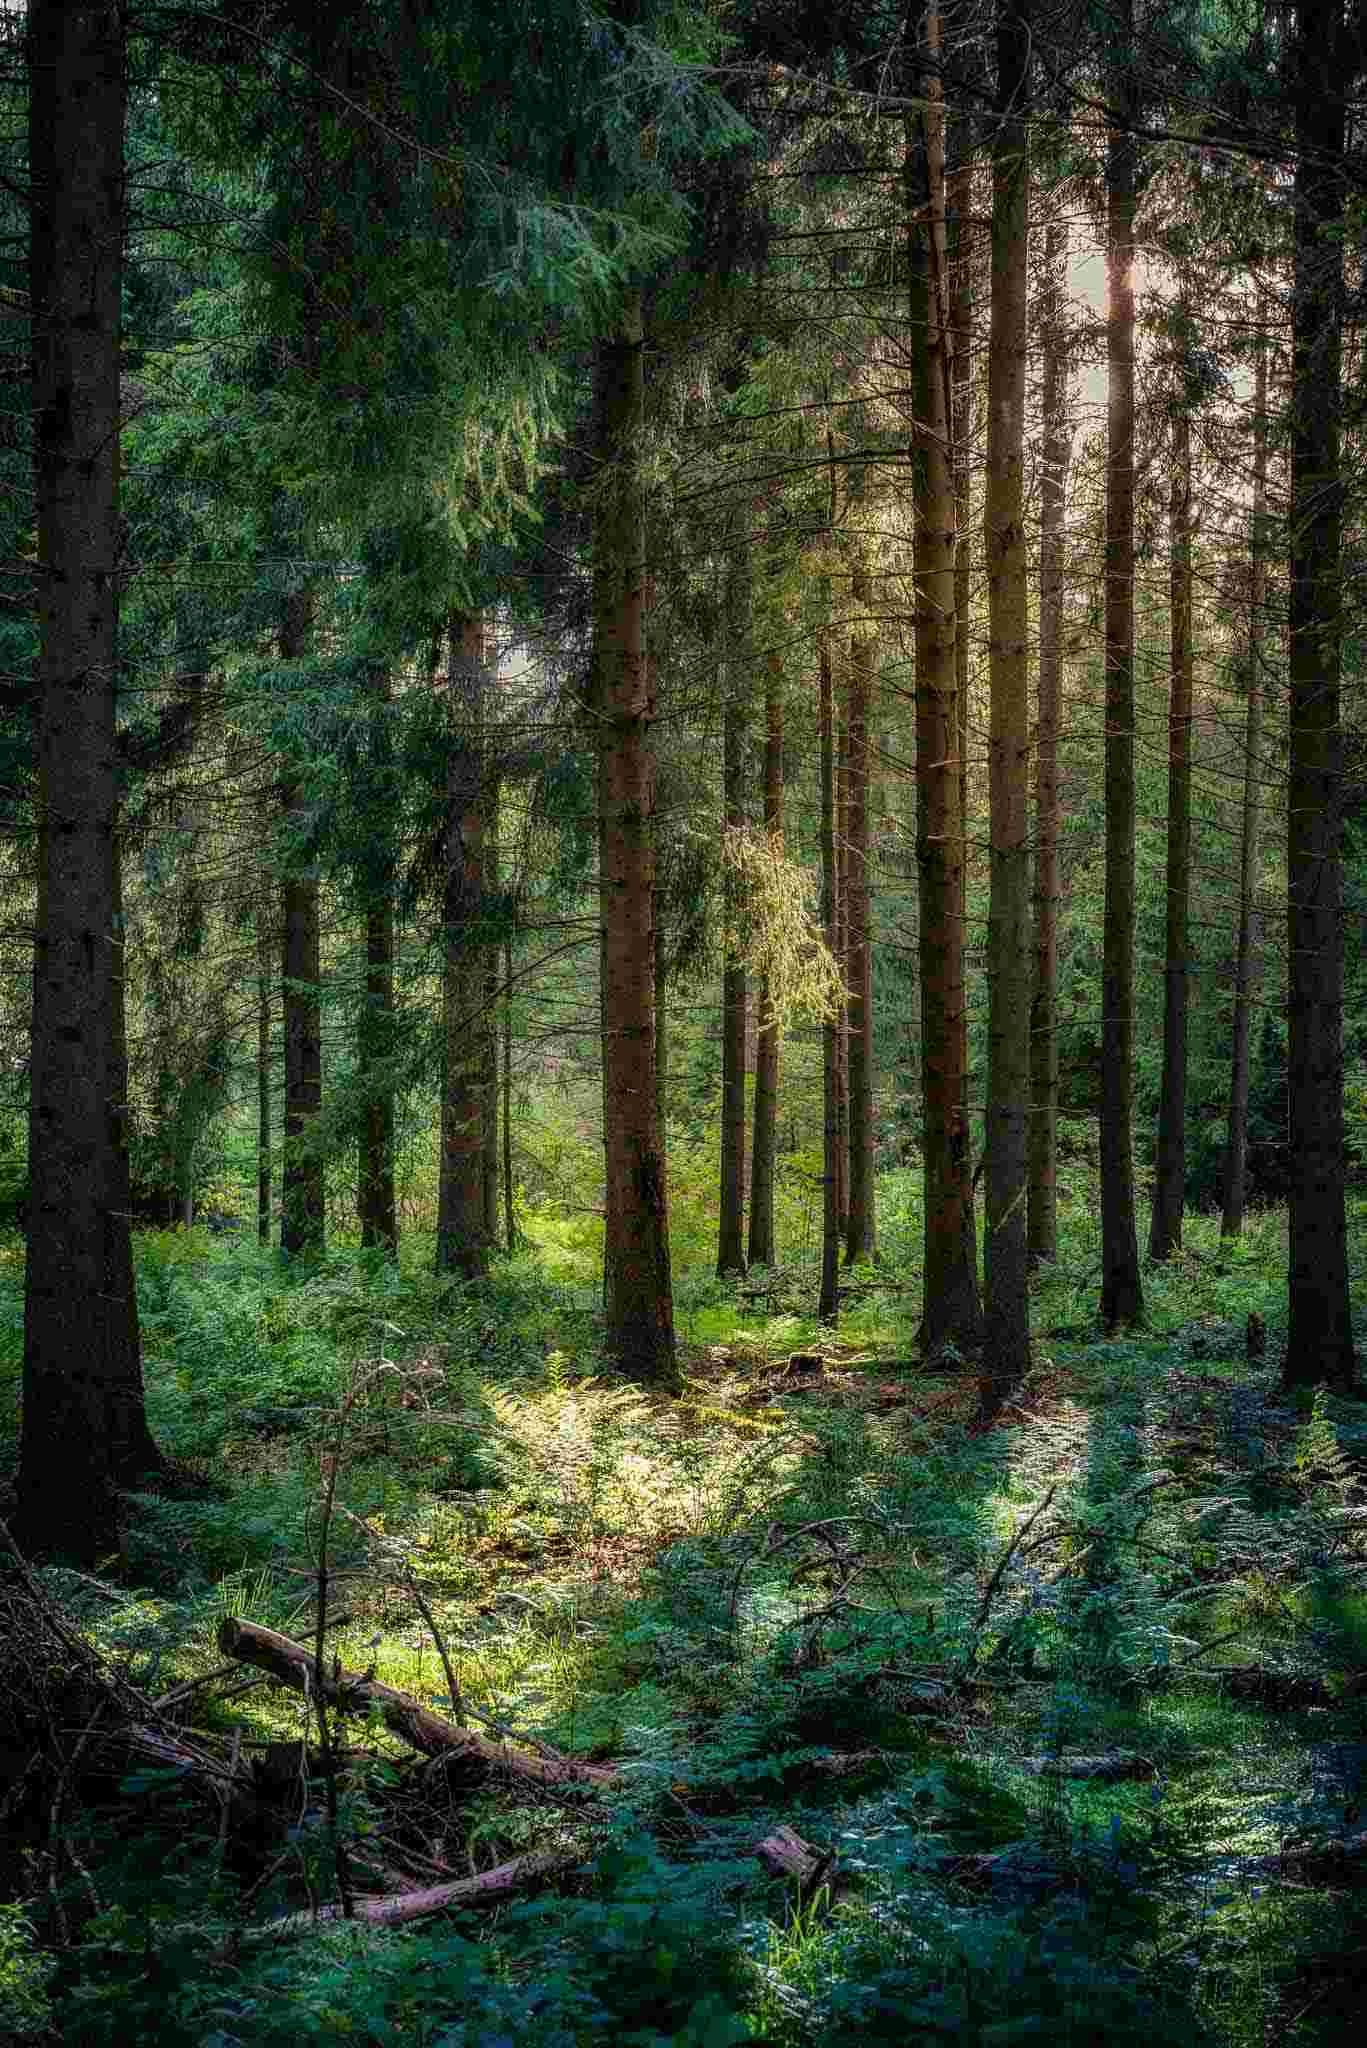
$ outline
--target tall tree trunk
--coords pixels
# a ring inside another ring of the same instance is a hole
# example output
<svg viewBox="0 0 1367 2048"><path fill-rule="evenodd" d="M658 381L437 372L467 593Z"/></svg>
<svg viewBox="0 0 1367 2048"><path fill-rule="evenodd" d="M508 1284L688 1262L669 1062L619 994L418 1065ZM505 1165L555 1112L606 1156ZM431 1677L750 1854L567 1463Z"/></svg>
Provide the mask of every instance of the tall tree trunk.
<svg viewBox="0 0 1367 2048"><path fill-rule="evenodd" d="M972 529L972 478L975 447L975 374L973 356L973 325L975 300L973 192L974 180L974 122L970 113L958 109L949 117L946 177L946 254L949 288L950 418L956 529L954 556L956 730L958 777L958 829L962 852L958 882L961 919L966 907L972 856L968 831L970 734ZM958 1057L962 1075L961 1105L965 1134L970 1134L971 1075L967 1001L960 1012ZM978 1262L975 1202L972 1183L964 1209L965 1239L963 1256L968 1270L976 1276Z"/></svg>
<svg viewBox="0 0 1367 2048"><path fill-rule="evenodd" d="M483 1161L484 1229L486 1243L491 1249L498 1244L500 1187L499 1170L499 947L486 937L482 944L484 963L484 985L481 1027L485 1085L483 1116L484 1149ZM490 898L499 888L499 842L500 790L498 776L486 767L483 837L485 896Z"/></svg>
<svg viewBox="0 0 1367 2048"><path fill-rule="evenodd" d="M773 994L768 973L761 978L758 1000L749 1237L749 1263L772 1267L776 1258L774 1216L776 1128L781 1039L781 1022L771 1014ZM769 655L766 668L763 791L764 825L770 844L781 851L784 837L784 704L782 659L776 652Z"/></svg>
<svg viewBox="0 0 1367 2048"><path fill-rule="evenodd" d="M278 944L272 891L264 881L258 895L256 916L257 1038L257 1237L263 1248L271 1244L272 1231L272 1012L276 949Z"/></svg>
<svg viewBox="0 0 1367 2048"><path fill-rule="evenodd" d="M501 1077L503 1198L505 1243L510 1255L518 1250L512 1137L513 1051L512 979L513 959L512 940L509 936L504 942L503 957L504 987L502 1007L502 1073Z"/></svg>
<svg viewBox="0 0 1367 2048"><path fill-rule="evenodd" d="M1342 477L1340 451L1343 261L1346 34L1339 0L1301 0L1296 25L1293 342L1292 347L1290 564L1290 761L1287 857L1289 924L1289 1324L1284 1376L1288 1386L1324 1382L1339 1392L1353 1387L1355 1370L1347 1271L1342 1033L1343 959L1341 830L1343 754L1340 708L1342 645Z"/></svg>
<svg viewBox="0 0 1367 2048"><path fill-rule="evenodd" d="M1173 400L1170 496L1170 607L1171 633L1166 890L1165 985L1163 1053L1155 1179L1149 1246L1150 1259L1163 1260L1181 1248L1185 1189L1185 1159L1191 822L1191 730L1193 695L1191 491L1190 418L1181 376Z"/></svg>
<svg viewBox="0 0 1367 2048"><path fill-rule="evenodd" d="M972 1174L965 1097L966 1013L963 956L963 839L959 790L955 588L955 507L949 436L948 322L945 299L944 118L939 72L939 13L933 6L926 19L927 69L919 84L923 107L907 117L906 198L909 223L909 317L913 407L918 429L913 445L916 687L917 860L919 874L925 1240L923 1346L931 1357L949 1343L961 1349L976 1342L980 1322L976 1274L971 1257Z"/></svg>
<svg viewBox="0 0 1367 2048"><path fill-rule="evenodd" d="M484 833L486 820L484 737L486 678L483 616L477 614L454 617L449 630L448 692L451 744L447 773L446 874L444 906L443 1075L436 1270L474 1281L487 1273L489 1248L486 1228L484 1119L487 1105L485 1038L485 953L480 926L484 910Z"/></svg>
<svg viewBox="0 0 1367 2048"><path fill-rule="evenodd" d="M320 965L320 890L316 867L301 863L297 844L287 855L289 865L282 883L282 967L285 1068L284 1145L282 1171L281 1251L289 1257L311 1256L322 1251L325 1239L325 1173L317 1126L322 1100ZM302 590L287 597L280 635L280 651L283 661L297 661L306 653L313 615L312 594ZM287 828L298 843L306 834L298 780L292 778L282 787L281 800Z"/></svg>
<svg viewBox="0 0 1367 2048"><path fill-rule="evenodd" d="M833 681L834 788L833 793L834 838L835 914L831 937L832 950L843 976L847 964L848 792L847 720L841 715L843 693ZM835 1158L836 1212L839 1238L843 1244L848 1232L850 1172L849 1149L850 1119L849 1084L849 1008L848 995L835 1016L834 1065L836 1151Z"/></svg>
<svg viewBox="0 0 1367 2048"><path fill-rule="evenodd" d="M1101 1322L1107 1330L1140 1322L1143 1316L1136 1219L1132 1129L1134 1058L1135 829L1136 825L1134 683L1134 463L1135 387L1134 240L1136 146L1131 131L1117 121L1110 130L1107 149L1108 409L1105 576L1105 856L1100 1101L1102 1260ZM1123 0L1119 59L1112 80L1111 92L1126 121L1134 114L1134 91L1128 64L1132 34L1132 0Z"/></svg>
<svg viewBox="0 0 1367 2048"><path fill-rule="evenodd" d="M744 1272L745 1091L748 991L746 965L738 950L737 930L740 910L738 877L729 868L725 879L727 950L723 966L722 1017L722 1063L718 1259L718 1277ZM723 801L726 828L734 833L743 830L746 820L745 791L751 627L751 590L747 522L738 511L731 520L730 555L724 613L727 648L723 663Z"/></svg>
<svg viewBox="0 0 1367 2048"><path fill-rule="evenodd" d="M159 1462L146 1425L129 1230L122 1044L122 937L117 868L117 726L121 251L124 201L125 34L122 8L33 1L28 10L30 167L34 196L31 260L38 637L36 670L39 860L30 1077L29 1189L18 1531L27 1548L92 1561L107 1549L117 1530L117 1494Z"/></svg>
<svg viewBox="0 0 1367 2048"><path fill-rule="evenodd" d="M642 1380L673 1383L676 1369L665 1172L656 1095L653 915L655 771L652 744L654 705L646 647L646 576L641 462L644 425L644 338L639 294L631 293L616 332L599 344L597 375L601 462L613 481L597 498L594 536L594 709L597 721L605 1174L605 1293L607 1349L625 1371Z"/></svg>
<svg viewBox="0 0 1367 2048"><path fill-rule="evenodd" d="M873 1085L874 1078L869 869L870 728L877 657L877 629L873 614L867 536L856 532L852 537L851 593L854 615L851 625L845 749L846 768L845 897L845 974L850 996L847 1018L848 1132L848 1213L844 1235L848 1262L875 1256ZM865 493L856 487L851 499L861 513Z"/></svg>
<svg viewBox="0 0 1367 2048"><path fill-rule="evenodd" d="M398 1236L394 1167L394 1085L392 1071L394 1019L394 909L395 861L392 840L382 825L366 913L366 988L358 1019L357 1050L363 1104L358 1163L358 1207L363 1246L397 1249ZM390 684L384 669L375 669L371 678L374 712L372 760L382 785L387 785L390 748L386 720Z"/></svg>
<svg viewBox="0 0 1367 2048"><path fill-rule="evenodd" d="M842 1136L840 1120L838 1018L830 1013L823 1022L823 1226L818 1318L832 1324L838 1317L838 1273L841 1230L839 1166ZM836 745L834 727L834 686L830 628L823 620L819 648L820 814L823 930L828 948L838 960L838 869L836 835Z"/></svg>
<svg viewBox="0 0 1367 2048"><path fill-rule="evenodd" d="M1028 840L1029 732L1027 558L1023 510L1030 172L1026 121L1030 69L1029 0L1000 0L997 19L997 123L994 134L988 464L985 522L989 593L991 702L990 781L989 1071L985 1234L985 1346L980 1413L992 1419L1028 1371L1030 1351L1026 1214L1030 1067L1030 853Z"/></svg>
<svg viewBox="0 0 1367 2048"><path fill-rule="evenodd" d="M1256 901L1259 850L1262 744L1264 611L1267 593L1266 536L1268 453L1267 412L1268 342L1265 321L1268 309L1260 301L1253 427L1253 492L1249 541L1244 780L1241 822L1238 932L1231 1026L1231 1086L1222 1209L1221 1237L1233 1238L1241 1234L1246 1199L1252 1010L1260 978L1260 945Z"/></svg>
<svg viewBox="0 0 1367 2048"><path fill-rule="evenodd" d="M1067 219L1051 219L1046 234L1041 322L1042 400L1041 526L1039 580L1039 653L1035 796L1034 948L1035 966L1031 1013L1031 1110L1028 1171L1027 1236L1031 1261L1053 1261L1057 1255L1057 1131L1059 1076L1057 1018L1058 917L1061 892L1059 854L1060 818L1058 747L1062 708L1062 646L1066 488L1071 450L1065 298L1068 240Z"/></svg>

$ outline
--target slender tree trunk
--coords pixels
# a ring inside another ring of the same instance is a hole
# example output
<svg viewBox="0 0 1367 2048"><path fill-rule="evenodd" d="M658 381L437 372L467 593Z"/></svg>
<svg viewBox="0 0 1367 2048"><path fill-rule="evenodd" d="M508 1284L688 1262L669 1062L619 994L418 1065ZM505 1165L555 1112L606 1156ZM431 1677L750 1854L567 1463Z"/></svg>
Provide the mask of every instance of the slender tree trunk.
<svg viewBox="0 0 1367 2048"><path fill-rule="evenodd" d="M975 432L975 375L973 357L973 328L975 297L973 196L974 178L974 126L971 114L958 110L949 117L949 144L946 183L946 254L949 284L950 418L956 529L954 556L956 735L958 774L958 830L962 850L958 882L960 919L964 918L973 856L969 836L970 688L971 680L972 481ZM958 1057L962 1075L961 1105L964 1130L971 1148L970 1102L972 1081L966 1000L960 1016ZM975 1202L972 1181L964 1211L965 1241L963 1255L968 1271L976 1276L978 1264Z"/></svg>
<svg viewBox="0 0 1367 2048"><path fill-rule="evenodd" d="M300 864L297 849L289 851L289 868L282 882L282 966L285 1067L284 1148L282 1170L281 1251L289 1257L306 1257L320 1253L325 1242L325 1174L317 1127L322 1099L320 970L320 891L316 867ZM313 614L312 595L302 590L287 597L280 635L281 659L298 661L306 652ZM305 834L298 781L291 779L282 789L282 807L288 827L297 840Z"/></svg>
<svg viewBox="0 0 1367 2048"><path fill-rule="evenodd" d="M830 1014L823 1023L823 1219L821 1275L818 1309L819 1320L833 1324L838 1318L838 1275L840 1240L840 1189L838 1168L841 1152L841 1135L838 1066L838 1019ZM819 694L822 915L826 944L838 959L838 875L836 833L836 793L833 670L829 627L823 623L819 648Z"/></svg>
<svg viewBox="0 0 1367 2048"><path fill-rule="evenodd" d="M676 1369L665 1172L656 1093L653 915L655 770L652 743L654 705L646 646L646 581L641 450L644 422L644 339L639 294L629 294L618 330L598 345L598 390L601 462L612 473L613 487L597 499L594 538L594 708L597 720L605 1173L605 1292L607 1349L625 1371L642 1380L673 1384Z"/></svg>
<svg viewBox="0 0 1367 2048"><path fill-rule="evenodd" d="M938 12L931 8L925 29L930 66L919 85L924 107L908 116L906 173L910 270L909 316L913 405L918 431L913 445L917 769L917 851L920 886L920 941L925 1199L924 1318L922 1340L927 1355L975 1343L980 1327L977 1281L971 1255L972 1174L965 1097L966 1014L963 957L963 840L959 784L955 587L955 507L949 436L948 338L945 279L943 100L937 70L940 41Z"/></svg>
<svg viewBox="0 0 1367 2048"><path fill-rule="evenodd" d="M484 984L481 1028L485 1083L483 1114L484 1151L483 1160L484 1230L486 1244L492 1249L499 1240L500 1177L499 1172L499 947L486 938L483 942ZM497 892L499 884L499 839L500 793L498 777L486 768L486 789L483 820L484 886L486 898Z"/></svg>
<svg viewBox="0 0 1367 2048"><path fill-rule="evenodd" d="M1341 831L1343 756L1340 704L1342 649L1342 476L1340 446L1342 347L1346 34L1338 0L1302 0L1296 28L1293 340L1292 344L1290 564L1290 761L1287 858L1289 925L1289 1324L1284 1376L1288 1386L1324 1382L1340 1393L1353 1388L1355 1369L1347 1270L1342 1030L1343 954Z"/></svg>
<svg viewBox="0 0 1367 2048"><path fill-rule="evenodd" d="M1253 428L1253 494L1250 529L1243 804L1241 816L1239 914L1232 1016L1231 1085L1221 1224L1222 1238L1238 1237L1241 1233L1246 1199L1252 1010L1260 979L1260 945L1256 901L1260 830L1260 784L1262 769L1263 654L1264 616L1267 592L1266 537L1268 452L1267 417L1268 342L1264 319L1267 309L1260 303Z"/></svg>
<svg viewBox="0 0 1367 2048"><path fill-rule="evenodd" d="M376 862L366 914L367 985L358 1020L357 1048L363 1104L358 1163L358 1207L363 1246L397 1249L398 1233L394 1168L394 1086L392 1072L394 1017L394 909L395 857L389 834L375 850ZM382 784L387 784L390 750L386 719L390 685L384 669L376 669L370 678L375 711L371 756Z"/></svg>
<svg viewBox="0 0 1367 2048"><path fill-rule="evenodd" d="M1030 1075L1030 853L1028 837L1029 730L1027 564L1024 518L1024 445L1030 176L1026 119L1030 69L1029 0L1000 0L997 19L997 121L993 142L993 202L988 464L985 526L988 567L991 693L990 778L991 889L988 952L990 1066L987 1114L987 1177L985 1236L985 1347L980 1409L983 1420L992 1419L1028 1371L1030 1355L1026 1200Z"/></svg>
<svg viewBox="0 0 1367 2048"><path fill-rule="evenodd" d="M874 1080L869 865L870 728L877 657L877 629L872 614L872 590L866 536L852 535L851 594L855 616L851 627L846 728L845 972L850 999L847 1015L848 1133L848 1214L845 1239L847 1261L875 1257L873 1084ZM864 494L860 488L853 495L856 506L862 508Z"/></svg>
<svg viewBox="0 0 1367 2048"><path fill-rule="evenodd" d="M38 647L36 666L39 862L30 1076L29 1173L22 1429L18 1483L18 1534L28 1549L92 1561L117 1534L118 1492L159 1463L146 1426L129 1231L122 1040L122 926L116 851L119 525L119 369L126 49L122 8L33 2L28 9L30 166L35 198L31 250Z"/></svg>
<svg viewBox="0 0 1367 2048"><path fill-rule="evenodd" d="M512 1012L512 974L513 962L512 939L505 939L503 953L504 991L502 1010L502 1156L505 1243L510 1255L518 1250L518 1235L516 1222L512 1130L513 1017Z"/></svg>
<svg viewBox="0 0 1367 2048"><path fill-rule="evenodd" d="M1108 406L1105 579L1105 861L1100 1100L1102 1263L1101 1321L1107 1330L1140 1322L1143 1316L1136 1219L1132 1130L1134 1054L1135 831L1136 827L1134 683L1134 236L1136 147L1132 134L1117 123L1110 131L1107 150ZM1111 89L1126 117L1133 112L1133 87L1125 61L1132 32L1131 0L1123 0L1122 55Z"/></svg>
<svg viewBox="0 0 1367 2048"><path fill-rule="evenodd" d="M1062 708L1062 644L1066 491L1071 448L1065 307L1068 230L1067 219L1055 219L1046 229L1044 295L1041 317L1043 429L1039 587L1039 655L1035 803L1034 943L1035 967L1031 1015L1031 1106L1027 1232L1031 1261L1053 1261L1057 1255L1057 1130L1059 1075L1057 1022L1058 917L1061 893L1059 855L1060 815L1058 748Z"/></svg>
<svg viewBox="0 0 1367 2048"><path fill-rule="evenodd" d="M746 967L734 943L740 908L737 878L729 870L725 881L728 942L723 968L722 1029L721 1145L717 1276L744 1272L745 1089L748 994ZM743 830L746 820L745 795L751 599L747 530L739 512L731 519L731 563L727 579L725 630L728 644L723 666L723 800L726 827L733 832Z"/></svg>
<svg viewBox="0 0 1367 2048"><path fill-rule="evenodd" d="M781 1023L772 1014L772 988L766 973L759 987L749 1232L749 1263L772 1267L776 1258L774 1216L777 1112L781 1038ZM784 708L782 663L778 653L769 655L766 671L763 789L764 823L770 844L781 850L784 836Z"/></svg>
<svg viewBox="0 0 1367 2048"><path fill-rule="evenodd" d="M848 963L847 899L848 857L848 726L841 714L843 691L833 685L835 917L832 936L833 956L844 972ZM835 1017L834 1066L836 1121L835 1186L839 1238L843 1244L849 1231L850 1141L849 1063L849 1008L848 995Z"/></svg>
<svg viewBox="0 0 1367 2048"><path fill-rule="evenodd" d="M272 1013L277 940L271 891L264 884L258 898L256 921L257 973L257 1233L260 1245L270 1247L272 1234Z"/></svg>
<svg viewBox="0 0 1367 2048"><path fill-rule="evenodd" d="M483 618L478 613L452 619L449 635L448 693L452 741L447 773L446 873L444 912L443 1034L444 1050L436 1269L473 1281L487 1274L489 1245L486 1229L484 1120L487 1106L485 953L479 928L484 909L484 833L486 820L484 741L486 674Z"/></svg>
<svg viewBox="0 0 1367 2048"><path fill-rule="evenodd" d="M1193 693L1191 489L1190 417L1179 376L1172 423L1170 502L1170 602L1171 634L1166 892L1165 991L1162 1076L1154 1193L1149 1244L1149 1258L1162 1261L1181 1248L1185 1189L1185 1151L1191 819L1191 729Z"/></svg>

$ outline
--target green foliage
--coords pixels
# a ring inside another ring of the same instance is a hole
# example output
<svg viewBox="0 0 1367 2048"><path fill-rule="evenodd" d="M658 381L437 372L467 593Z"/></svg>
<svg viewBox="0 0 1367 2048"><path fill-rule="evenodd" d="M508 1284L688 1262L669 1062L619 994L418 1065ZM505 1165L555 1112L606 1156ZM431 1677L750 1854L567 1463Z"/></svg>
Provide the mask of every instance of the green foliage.
<svg viewBox="0 0 1367 2048"><path fill-rule="evenodd" d="M17 1904L0 1904L0 2038L18 2041L45 2035L52 2017L48 1988L53 1972L52 1960L35 1947L35 1928Z"/></svg>

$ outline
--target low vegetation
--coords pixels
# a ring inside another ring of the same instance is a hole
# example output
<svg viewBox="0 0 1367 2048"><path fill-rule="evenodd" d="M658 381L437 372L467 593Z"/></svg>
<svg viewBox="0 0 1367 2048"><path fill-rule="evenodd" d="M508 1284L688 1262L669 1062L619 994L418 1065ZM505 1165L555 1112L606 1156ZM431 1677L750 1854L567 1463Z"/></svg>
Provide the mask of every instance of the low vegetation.
<svg viewBox="0 0 1367 2048"><path fill-rule="evenodd" d="M230 1235L173 1231L140 1240L149 1409L184 1483L138 1502L124 1549L93 1575L7 1563L0 1706L8 1766L0 2026L16 2039L255 2045L341 2038L384 2044L837 2044L856 2040L1332 2042L1360 2009L1367 1748L1367 1407L1317 1395L1292 1408L1276 1393L1285 1224L1269 1211L1233 1246L1190 1218L1186 1253L1150 1276L1148 1330L1103 1341L1088 1320L1090 1208L1079 1200L1065 1258L1037 1282L1035 1371L998 1430L974 1435L972 1375L913 1366L918 1276L894 1229L882 1264L852 1272L838 1342L805 1317L816 1274L803 1263L729 1287L683 1279L684 1399L648 1396L602 1373L594 1290L525 1255L474 1287L434 1278L421 1239L396 1264L350 1250L297 1274ZM323 1649L324 1709L217 1647L230 1617ZM452 1726L451 1756L418 1754L375 1700L387 1685ZM454 1908L375 1927L372 1902L465 1883ZM7 1391L16 1385L19 1248L4 1253ZM471 1763L465 1730L508 1744L502 1766ZM492 1903L467 1882L513 1868ZM612 1767L562 1775L561 1758Z"/></svg>

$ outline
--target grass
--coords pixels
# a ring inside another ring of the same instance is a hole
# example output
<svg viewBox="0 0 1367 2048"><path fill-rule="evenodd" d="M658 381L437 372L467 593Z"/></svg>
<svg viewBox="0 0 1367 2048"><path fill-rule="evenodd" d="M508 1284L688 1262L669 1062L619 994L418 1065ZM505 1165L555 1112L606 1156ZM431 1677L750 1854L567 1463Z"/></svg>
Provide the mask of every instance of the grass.
<svg viewBox="0 0 1367 2048"><path fill-rule="evenodd" d="M1147 1277L1148 1328L1111 1341L1096 1333L1093 1206L1077 1166L1065 1187L1063 1255L1035 1287L1036 1367L1002 1430L971 1435L972 1387L910 1370L917 1301L915 1194L905 1173L888 1184L883 1266L859 1275L836 1335L810 1321L813 1274L799 1262L741 1288L680 1276L686 1398L664 1402L603 1374L585 1276L550 1277L539 1253L504 1262L480 1288L435 1280L420 1242L395 1265L341 1252L306 1277L201 1232L150 1235L139 1248L149 1405L160 1440L217 1485L197 1502L144 1501L100 1588L54 1571L52 1588L148 1691L210 1671L216 1621L229 1612L311 1636L323 1460L340 1458L328 1645L338 1659L440 1706L449 1692L422 1595L471 1707L530 1738L624 1765L623 1794L595 1824L586 1880L497 1919L333 1942L224 1973L208 1960L240 1902L91 1811L78 1849L104 1904L44 1976L13 1966L30 2002L39 1984L50 2038L239 2043L347 2037L458 2048L534 2033L539 2042L806 2043L953 2038L996 2048L1015 2039L1332 2043L1352 2006L1362 1930L1355 1894L1281 1846L1340 1839L1357 1824L1357 1748L1367 1754L1367 1634L1359 1461L1367 1410L1348 1402L1269 1410L1285 1281L1284 1218L1262 1215L1229 1247L1213 1219L1189 1217L1185 1255ZM476 1869L585 1820L485 1793L460 1815L456 1853ZM752 1845L780 1820L833 1854L829 1884L806 1899L762 1875ZM202 1707L249 1744L299 1736L301 1703L268 1687ZM1143 1782L1069 1781L1041 1774L1040 1761L1113 1752L1144 1759ZM192 1931L154 1971L130 1928L172 1924ZM1267 1319L1270 1355L1256 1366L1242 1356L1247 1315ZM51 1943L40 1885L23 1909ZM792 1352L820 1353L822 1370L787 1372ZM281 1894L305 1880L305 1837ZM830 1757L876 1751L842 1777ZM0 1257L8 1316L18 1267ZM360 1387L340 1435L337 1404Z"/></svg>

